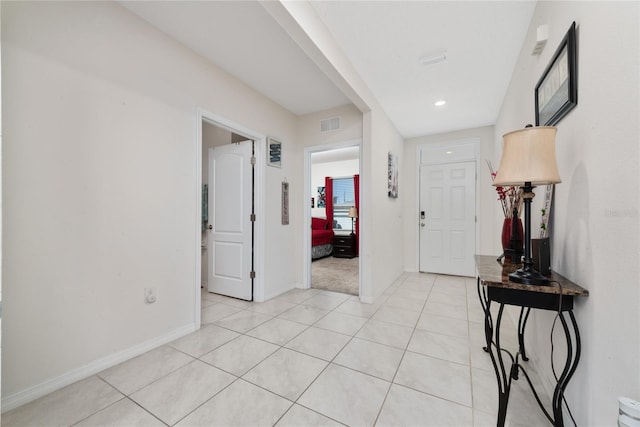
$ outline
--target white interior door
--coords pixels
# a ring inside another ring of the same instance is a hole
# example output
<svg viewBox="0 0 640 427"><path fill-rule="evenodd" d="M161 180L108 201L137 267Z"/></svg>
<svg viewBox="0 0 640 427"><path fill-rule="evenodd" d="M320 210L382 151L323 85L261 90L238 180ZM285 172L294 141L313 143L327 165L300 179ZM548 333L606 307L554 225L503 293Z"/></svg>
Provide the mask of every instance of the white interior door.
<svg viewBox="0 0 640 427"><path fill-rule="evenodd" d="M252 161L253 141L247 141L236 144L232 144L210 148L209 153L209 225L209 270L208 291L246 300L252 300L252 236L253 232L251 219L252 209Z"/></svg>
<svg viewBox="0 0 640 427"><path fill-rule="evenodd" d="M426 272L466 276L473 276L475 272L474 256L475 244L475 162L453 163L421 166L420 171L420 271Z"/></svg>

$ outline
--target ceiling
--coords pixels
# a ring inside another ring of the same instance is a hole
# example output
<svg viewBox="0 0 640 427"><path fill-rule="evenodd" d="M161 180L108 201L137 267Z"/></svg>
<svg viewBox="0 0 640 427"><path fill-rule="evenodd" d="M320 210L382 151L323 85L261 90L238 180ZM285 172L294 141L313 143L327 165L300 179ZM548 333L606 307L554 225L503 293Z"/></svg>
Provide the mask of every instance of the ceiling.
<svg viewBox="0 0 640 427"><path fill-rule="evenodd" d="M515 1L312 1L313 7L403 137L407 138L494 124L535 9L535 1ZM347 97L325 76L257 1L120 1L122 5L164 32L296 115L311 113L350 103ZM420 56L446 49L447 59L443 62L427 66L420 64ZM435 107L434 102L440 99L448 101L443 107Z"/></svg>
<svg viewBox="0 0 640 427"><path fill-rule="evenodd" d="M330 163L340 161L351 160L355 160L360 159L359 146L349 146L351 147L346 147L311 153L311 164Z"/></svg>

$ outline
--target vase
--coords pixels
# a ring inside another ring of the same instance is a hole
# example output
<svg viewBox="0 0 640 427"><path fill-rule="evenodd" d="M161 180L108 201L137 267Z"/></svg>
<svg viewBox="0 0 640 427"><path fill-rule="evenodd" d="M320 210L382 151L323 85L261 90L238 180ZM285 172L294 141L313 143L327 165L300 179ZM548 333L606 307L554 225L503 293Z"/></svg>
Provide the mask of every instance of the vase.
<svg viewBox="0 0 640 427"><path fill-rule="evenodd" d="M516 216L514 224L514 218L505 218L503 223L501 239L504 254L506 258L512 262L520 262L523 252L523 234L524 236L522 220Z"/></svg>

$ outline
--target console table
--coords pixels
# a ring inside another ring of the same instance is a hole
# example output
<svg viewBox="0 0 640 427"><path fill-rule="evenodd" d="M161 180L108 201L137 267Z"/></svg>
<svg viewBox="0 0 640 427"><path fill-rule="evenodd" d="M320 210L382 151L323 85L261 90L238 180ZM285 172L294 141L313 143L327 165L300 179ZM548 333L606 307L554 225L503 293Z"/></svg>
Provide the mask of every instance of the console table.
<svg viewBox="0 0 640 427"><path fill-rule="evenodd" d="M485 330L486 346L484 350L489 353L497 377L499 405L497 425L502 427L505 423L511 385L511 380L518 380L520 371L523 373L538 403L545 415L554 426L563 427L562 404L564 392L578 365L581 349L579 330L573 311L573 299L577 296L588 296L588 291L553 271L550 276L551 285L527 285L509 281L508 274L520 268L521 264L499 263L495 257L476 255L475 258L478 275L477 282L478 294L485 316ZM557 312L567 341L567 358L561 374L557 381L552 400L552 415L544 408L532 383L520 360L527 361L524 339L524 335L527 319L532 308ZM505 304L521 307L518 325L518 350L515 355L500 346L500 328ZM495 324L491 311L491 303L500 304ZM512 363L508 370L505 366L505 358Z"/></svg>

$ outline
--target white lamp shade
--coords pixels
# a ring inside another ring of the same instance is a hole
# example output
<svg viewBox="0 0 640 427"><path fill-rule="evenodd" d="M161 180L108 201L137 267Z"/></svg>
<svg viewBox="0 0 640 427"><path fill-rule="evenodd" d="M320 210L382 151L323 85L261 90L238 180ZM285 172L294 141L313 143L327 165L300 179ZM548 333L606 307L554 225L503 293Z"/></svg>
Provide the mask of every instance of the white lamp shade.
<svg viewBox="0 0 640 427"><path fill-rule="evenodd" d="M493 184L495 186L513 186L522 185L526 182L531 182L531 186L559 183L561 181L556 162L555 142L556 128L548 126L526 128L508 133L503 136L504 143L502 156L499 168Z"/></svg>

